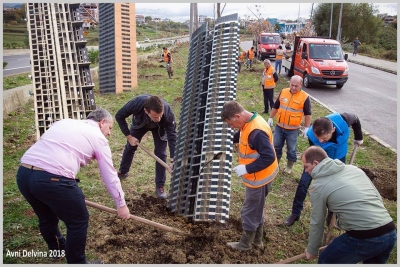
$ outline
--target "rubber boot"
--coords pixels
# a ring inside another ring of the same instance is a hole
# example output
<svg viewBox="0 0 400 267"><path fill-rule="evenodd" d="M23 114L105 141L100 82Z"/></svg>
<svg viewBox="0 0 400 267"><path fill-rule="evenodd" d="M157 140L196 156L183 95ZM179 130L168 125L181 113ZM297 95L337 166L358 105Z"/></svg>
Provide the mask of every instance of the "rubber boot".
<svg viewBox="0 0 400 267"><path fill-rule="evenodd" d="M260 249L264 249L263 242L262 243L263 235L263 224L260 224L256 230L255 239L254 237L253 245L254 245Z"/></svg>
<svg viewBox="0 0 400 267"><path fill-rule="evenodd" d="M231 242L227 243L228 246L232 248L237 249L241 251L243 251L251 249L251 246L254 240L256 233L256 231L243 231L242 236L239 242Z"/></svg>
<svg viewBox="0 0 400 267"><path fill-rule="evenodd" d="M285 173L286 171L289 175L292 171L292 169L294 162L295 161L292 161L288 160L287 163L285 170Z"/></svg>

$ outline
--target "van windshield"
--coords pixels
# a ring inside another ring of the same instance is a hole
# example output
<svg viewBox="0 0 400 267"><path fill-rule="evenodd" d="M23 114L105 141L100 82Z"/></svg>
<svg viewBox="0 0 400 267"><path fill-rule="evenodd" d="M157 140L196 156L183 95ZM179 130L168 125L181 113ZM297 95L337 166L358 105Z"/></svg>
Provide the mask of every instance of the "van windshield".
<svg viewBox="0 0 400 267"><path fill-rule="evenodd" d="M342 50L340 45L330 44L310 44L309 49L310 58L313 59L329 59L340 60L344 60Z"/></svg>
<svg viewBox="0 0 400 267"><path fill-rule="evenodd" d="M262 36L261 39L261 43L264 44L280 44L281 40L280 42L280 36Z"/></svg>

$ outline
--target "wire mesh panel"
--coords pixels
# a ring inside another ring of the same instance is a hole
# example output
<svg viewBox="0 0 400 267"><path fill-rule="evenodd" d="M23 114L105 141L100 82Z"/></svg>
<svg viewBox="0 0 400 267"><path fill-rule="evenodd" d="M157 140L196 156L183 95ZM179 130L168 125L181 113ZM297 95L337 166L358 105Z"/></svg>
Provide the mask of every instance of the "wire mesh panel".
<svg viewBox="0 0 400 267"><path fill-rule="evenodd" d="M96 108L93 91L94 85L92 81L89 67L90 63L86 53L86 42L83 37L82 22L79 11L79 4L27 3L27 9L28 29L31 54L31 66L33 86L37 139L56 121L64 118L85 119L90 112Z"/></svg>
<svg viewBox="0 0 400 267"><path fill-rule="evenodd" d="M232 159L232 137L233 131L219 118L224 102L236 99L238 39L238 15L234 14L220 18L216 22L214 28L210 31L206 22L193 33L190 47L186 77L181 109L174 169L171 179L170 192L167 204L168 208L195 221L215 220L224 223L229 217L230 187Z"/></svg>

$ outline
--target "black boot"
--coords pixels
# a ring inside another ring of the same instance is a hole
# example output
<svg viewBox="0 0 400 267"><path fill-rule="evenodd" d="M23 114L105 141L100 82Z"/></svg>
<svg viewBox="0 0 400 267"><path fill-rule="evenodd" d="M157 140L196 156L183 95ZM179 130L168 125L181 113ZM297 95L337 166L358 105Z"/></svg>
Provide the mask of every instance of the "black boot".
<svg viewBox="0 0 400 267"><path fill-rule="evenodd" d="M232 248L237 249L241 251L243 251L251 249L251 246L254 240L256 233L256 231L243 231L242 237L241 238L239 242L231 242L227 243L228 246Z"/></svg>
<svg viewBox="0 0 400 267"><path fill-rule="evenodd" d="M264 248L263 243L263 224L260 224L256 230L255 239L254 237L253 245L254 245L259 248L262 249Z"/></svg>

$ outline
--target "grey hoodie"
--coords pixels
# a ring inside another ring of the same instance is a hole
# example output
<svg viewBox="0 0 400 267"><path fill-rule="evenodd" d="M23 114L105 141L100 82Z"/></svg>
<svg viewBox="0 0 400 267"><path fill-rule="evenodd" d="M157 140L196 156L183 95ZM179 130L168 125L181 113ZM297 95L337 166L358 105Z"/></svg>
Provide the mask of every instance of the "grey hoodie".
<svg viewBox="0 0 400 267"><path fill-rule="evenodd" d="M317 255L318 250L322 243L325 219L327 211L327 207L338 216L337 224L342 229L346 231L353 230L368 230L377 228L393 221L385 207L378 191L365 173L360 169L352 165L346 165L339 160L334 160L330 158L326 158L317 165L312 171L311 175L314 181L310 189L310 197L312 205L312 211L310 221L310 227L307 251L312 254Z"/></svg>

